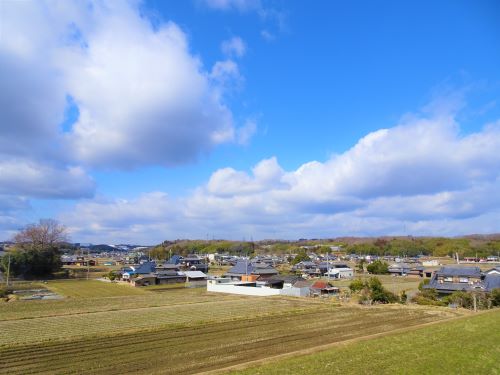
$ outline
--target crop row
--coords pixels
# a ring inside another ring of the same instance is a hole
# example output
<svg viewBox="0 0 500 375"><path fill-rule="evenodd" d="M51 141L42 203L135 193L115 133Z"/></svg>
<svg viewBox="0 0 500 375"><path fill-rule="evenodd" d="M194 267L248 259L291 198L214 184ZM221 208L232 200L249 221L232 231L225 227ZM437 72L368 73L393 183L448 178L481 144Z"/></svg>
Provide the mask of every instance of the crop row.
<svg viewBox="0 0 500 375"><path fill-rule="evenodd" d="M0 346L16 345L34 342L39 342L66 339L135 330L160 328L169 325L183 325L218 320L229 320L248 316L265 315L271 313L277 313L292 309L315 309L318 305L297 304L292 301L275 299L275 300L262 300L258 303L249 304L247 300L233 300L169 306L152 307L145 309L136 309L90 313L75 315L4 321L0 322Z"/></svg>
<svg viewBox="0 0 500 375"><path fill-rule="evenodd" d="M143 295L139 295L122 297L102 297L54 300L21 301L14 303L0 303L0 321L12 320L87 313L138 308L156 307L160 306L189 303L202 303L212 301L216 301L244 299L246 297L207 293L201 290L191 289L187 289L181 291L173 290L163 293L154 293L148 292Z"/></svg>
<svg viewBox="0 0 500 375"><path fill-rule="evenodd" d="M169 329L159 329L153 332L84 339L77 341L61 343L50 343L28 347L0 351L0 374L59 373L80 373L84 372L114 374L137 371L151 373L157 372L182 374L202 371L209 367L216 368L276 354L292 351L304 347L339 341L372 333L387 331L401 327L410 326L437 318L422 311L410 314L404 311L392 310L385 311L350 309L341 308L279 315L262 318L254 318L227 323L214 323L196 327L173 330Z"/></svg>

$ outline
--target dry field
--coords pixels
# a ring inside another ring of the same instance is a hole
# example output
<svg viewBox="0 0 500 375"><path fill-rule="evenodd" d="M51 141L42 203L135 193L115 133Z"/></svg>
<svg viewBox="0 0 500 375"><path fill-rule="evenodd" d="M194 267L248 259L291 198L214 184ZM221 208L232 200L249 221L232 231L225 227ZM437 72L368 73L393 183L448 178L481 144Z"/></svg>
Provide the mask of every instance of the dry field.
<svg viewBox="0 0 500 375"><path fill-rule="evenodd" d="M349 307L337 307L323 302L305 303L301 300L250 298L246 300L228 301L220 303L205 303L198 306L191 305L191 310L146 308L132 318L126 318L131 312L127 310L117 312L104 321L96 314L80 314L75 317L41 318L3 322L0 328L9 338L3 340L4 347L0 349L0 374L64 374L79 373L108 374L137 373L188 374L221 368L257 359L368 335L421 324L451 317L452 313L443 311L397 307L363 308L355 306ZM92 327L92 322L99 327L103 321L106 326L115 325L113 330L102 327L98 330ZM50 337L52 342L41 342ZM92 330L92 336L87 334Z"/></svg>
<svg viewBox="0 0 500 375"><path fill-rule="evenodd" d="M250 301L246 299L224 300L198 303L167 305L156 307L133 308L98 312L54 315L46 317L4 320L0 321L0 347L20 344L35 343L92 336L113 335L118 333L148 331L169 327L177 327L189 325L199 325L204 323L222 321L230 321L247 317L263 317L288 313L299 313L318 309L318 303L307 304L297 299L269 299L261 298Z"/></svg>
<svg viewBox="0 0 500 375"><path fill-rule="evenodd" d="M141 295L145 293L145 291L141 289L117 283L112 283L95 280L57 280L47 282L46 287L54 292L69 298L109 297L124 296Z"/></svg>

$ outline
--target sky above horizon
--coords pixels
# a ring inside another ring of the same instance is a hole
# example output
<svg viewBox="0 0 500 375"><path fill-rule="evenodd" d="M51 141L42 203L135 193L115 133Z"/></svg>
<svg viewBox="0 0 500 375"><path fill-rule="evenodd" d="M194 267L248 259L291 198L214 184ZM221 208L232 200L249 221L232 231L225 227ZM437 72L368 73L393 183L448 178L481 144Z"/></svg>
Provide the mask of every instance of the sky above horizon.
<svg viewBox="0 0 500 375"><path fill-rule="evenodd" d="M500 4L496 1L295 1L250 0L126 1L30 1L0 0L0 240L8 240L21 228L42 218L53 218L67 226L73 242L153 244L179 238L245 240L275 238L286 239L389 235L453 235L500 232Z"/></svg>

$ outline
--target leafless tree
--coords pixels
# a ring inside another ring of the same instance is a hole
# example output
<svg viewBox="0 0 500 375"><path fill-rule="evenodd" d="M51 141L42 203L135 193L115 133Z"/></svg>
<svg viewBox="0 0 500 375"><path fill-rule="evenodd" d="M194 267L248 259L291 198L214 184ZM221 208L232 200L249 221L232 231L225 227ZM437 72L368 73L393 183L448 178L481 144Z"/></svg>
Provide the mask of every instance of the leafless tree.
<svg viewBox="0 0 500 375"><path fill-rule="evenodd" d="M66 227L60 224L56 220L50 219L40 219L38 223L28 225L13 237L17 246L35 249L41 249L69 241L69 238Z"/></svg>

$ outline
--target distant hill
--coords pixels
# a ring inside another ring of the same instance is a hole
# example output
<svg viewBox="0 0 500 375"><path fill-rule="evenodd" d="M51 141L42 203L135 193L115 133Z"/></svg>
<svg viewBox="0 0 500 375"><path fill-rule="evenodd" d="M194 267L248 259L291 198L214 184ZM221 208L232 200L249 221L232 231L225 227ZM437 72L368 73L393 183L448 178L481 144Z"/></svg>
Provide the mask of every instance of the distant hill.
<svg viewBox="0 0 500 375"><path fill-rule="evenodd" d="M107 252L109 252L120 250L122 250L114 246L105 244L99 244L97 245L92 245L88 248L92 251Z"/></svg>

